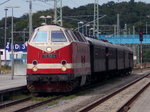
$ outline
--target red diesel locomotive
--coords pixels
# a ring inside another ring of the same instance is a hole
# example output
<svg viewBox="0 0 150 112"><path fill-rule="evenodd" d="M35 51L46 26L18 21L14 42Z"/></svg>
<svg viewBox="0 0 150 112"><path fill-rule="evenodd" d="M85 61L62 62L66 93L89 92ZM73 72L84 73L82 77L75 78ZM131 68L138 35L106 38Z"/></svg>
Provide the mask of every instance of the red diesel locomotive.
<svg viewBox="0 0 150 112"><path fill-rule="evenodd" d="M77 87L82 86L91 81L91 79L96 79L97 77L101 77L104 73L113 72L114 73L120 71L124 71L125 73L129 73L133 66L133 54L131 50L126 47L123 47L115 45L95 39L88 38L79 33L80 32L70 30L56 25L45 25L47 26L42 26L35 29L33 36L29 39L28 43L27 58L27 83L28 89L32 92L65 92L70 91Z"/></svg>

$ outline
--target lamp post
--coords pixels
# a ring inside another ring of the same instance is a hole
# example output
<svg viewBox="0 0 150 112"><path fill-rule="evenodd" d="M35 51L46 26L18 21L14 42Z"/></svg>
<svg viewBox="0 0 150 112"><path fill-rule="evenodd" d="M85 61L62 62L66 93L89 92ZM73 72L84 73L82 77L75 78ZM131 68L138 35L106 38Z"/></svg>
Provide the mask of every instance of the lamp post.
<svg viewBox="0 0 150 112"><path fill-rule="evenodd" d="M82 30L84 30L83 27L84 22L83 21L79 21L81 22L78 22L78 30L80 33L80 27L81 29L81 30L82 35L84 31ZM80 26L81 23L81 28Z"/></svg>
<svg viewBox="0 0 150 112"><path fill-rule="evenodd" d="M49 16L40 16L41 19L44 19L45 24L47 24L47 19L51 19L52 17L48 15Z"/></svg>
<svg viewBox="0 0 150 112"><path fill-rule="evenodd" d="M90 25L91 24L86 24L86 30L85 34L88 35L89 35L88 32L88 28Z"/></svg>
<svg viewBox="0 0 150 112"><path fill-rule="evenodd" d="M17 6L9 6L5 8L11 8L12 9L12 13L11 26L11 52L12 58L11 56L12 60L12 65L11 69L12 75L11 79L13 80L14 78L14 46L12 45L14 45L13 41L14 43L13 30L13 23L14 25L13 20L13 9L16 8L20 8Z"/></svg>
<svg viewBox="0 0 150 112"><path fill-rule="evenodd" d="M94 28L90 28L89 31L89 35L91 36L95 35L93 33Z"/></svg>
<svg viewBox="0 0 150 112"><path fill-rule="evenodd" d="M4 43L5 55L5 66L7 62L6 61L6 44L7 32L7 13L8 9L7 8L3 9L5 10L5 34Z"/></svg>

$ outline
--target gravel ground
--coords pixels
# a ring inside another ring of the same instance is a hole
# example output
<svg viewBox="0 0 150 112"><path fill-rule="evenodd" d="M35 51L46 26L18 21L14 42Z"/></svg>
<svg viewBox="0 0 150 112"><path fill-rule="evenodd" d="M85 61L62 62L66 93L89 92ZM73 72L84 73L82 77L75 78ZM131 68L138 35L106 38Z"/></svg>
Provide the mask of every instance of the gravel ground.
<svg viewBox="0 0 150 112"><path fill-rule="evenodd" d="M123 105L131 98L141 89L147 84L150 82L150 79L146 78L142 80L141 81L125 90L118 94L113 97L107 101L98 106L90 111L88 112L117 112L118 109Z"/></svg>
<svg viewBox="0 0 150 112"><path fill-rule="evenodd" d="M16 104L14 107L14 105L9 107L3 108L5 109L0 109L0 112L13 112L24 107L26 107L30 105L36 104L38 101L25 101L27 102Z"/></svg>
<svg viewBox="0 0 150 112"><path fill-rule="evenodd" d="M137 78L142 76L144 72L145 73L149 73L150 71L147 70L142 73L133 72L133 74L129 76L126 76L113 79L106 82L99 87L94 88L91 90L87 92L83 95L81 95L72 99L68 100L60 100L58 104L51 106L44 106L33 112L76 112L81 108L91 103L92 102L97 100L97 99L109 94L114 91L118 89L119 88L120 88L128 83L129 83Z"/></svg>

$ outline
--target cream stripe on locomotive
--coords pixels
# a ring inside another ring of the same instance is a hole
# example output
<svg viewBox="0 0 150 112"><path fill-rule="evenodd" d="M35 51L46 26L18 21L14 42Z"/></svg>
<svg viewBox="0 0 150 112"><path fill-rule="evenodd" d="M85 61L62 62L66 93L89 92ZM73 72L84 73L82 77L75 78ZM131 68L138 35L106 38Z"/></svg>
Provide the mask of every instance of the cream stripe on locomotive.
<svg viewBox="0 0 150 112"><path fill-rule="evenodd" d="M77 63L79 64L68 64L64 65L60 64L39 64L35 66L39 69L62 69L60 68L64 66L67 67L68 69L75 68L79 68L86 67L86 68L90 67L90 63L83 63L85 64L81 63ZM27 64L27 68L30 69L31 69L36 65L31 64Z"/></svg>

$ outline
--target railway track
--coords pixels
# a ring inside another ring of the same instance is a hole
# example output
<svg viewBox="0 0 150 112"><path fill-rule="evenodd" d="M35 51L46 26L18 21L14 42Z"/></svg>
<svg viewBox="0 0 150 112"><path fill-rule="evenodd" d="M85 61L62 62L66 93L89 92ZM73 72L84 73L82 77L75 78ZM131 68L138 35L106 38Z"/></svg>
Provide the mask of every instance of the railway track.
<svg viewBox="0 0 150 112"><path fill-rule="evenodd" d="M43 101L33 101L32 98L33 97L29 97L14 101L0 105L0 111L3 112L13 112L11 111L16 112L25 112L36 108L40 106L51 102L55 100L57 100L63 97L61 94L60 96L56 96L56 97L49 98Z"/></svg>
<svg viewBox="0 0 150 112"><path fill-rule="evenodd" d="M125 112L129 109L131 105L138 97L150 84L150 80L145 79L150 75L149 73L148 75L146 75L134 81L129 84L128 84L114 92L104 97L97 100L98 101L93 102L87 106L82 108L83 109L81 109L76 112L100 112L104 110L106 111L110 111L111 109L111 112L113 112L114 109L114 112ZM132 92L134 92L134 95L129 96L129 100L126 96L126 98L125 100L122 105L121 102L122 96L120 95L120 98L119 95L120 94L122 94L125 96L129 88L130 88L130 90L129 95ZM136 93L131 89L134 89L130 87L135 86L137 86L138 91ZM115 105L115 99L117 103ZM125 90L126 92L126 93L124 92ZM112 107L110 106L113 105ZM118 102L117 100L118 98ZM119 104L120 102L120 106Z"/></svg>

